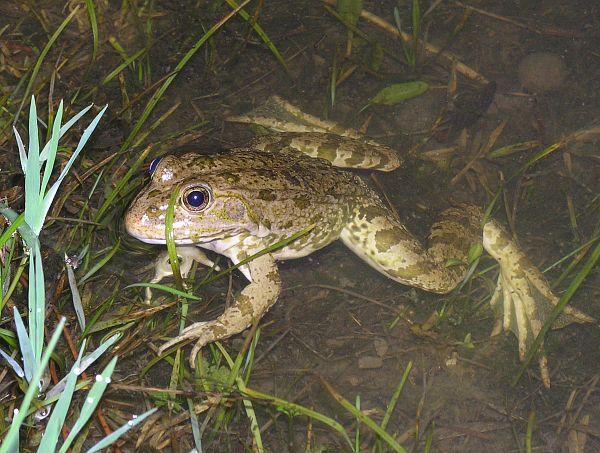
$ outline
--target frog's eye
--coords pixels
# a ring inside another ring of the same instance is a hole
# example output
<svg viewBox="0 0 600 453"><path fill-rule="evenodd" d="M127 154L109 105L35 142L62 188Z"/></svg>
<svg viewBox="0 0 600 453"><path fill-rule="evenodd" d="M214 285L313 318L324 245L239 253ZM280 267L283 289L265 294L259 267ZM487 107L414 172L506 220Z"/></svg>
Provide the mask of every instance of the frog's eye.
<svg viewBox="0 0 600 453"><path fill-rule="evenodd" d="M201 185L193 186L188 188L184 191L182 199L185 206L188 210L193 211L202 211L207 207L211 200L211 194L210 190L206 187Z"/></svg>
<svg viewBox="0 0 600 453"><path fill-rule="evenodd" d="M162 159L161 157L157 157L159 158L155 158L150 164L149 169L149 174L152 175L153 175L158 165Z"/></svg>

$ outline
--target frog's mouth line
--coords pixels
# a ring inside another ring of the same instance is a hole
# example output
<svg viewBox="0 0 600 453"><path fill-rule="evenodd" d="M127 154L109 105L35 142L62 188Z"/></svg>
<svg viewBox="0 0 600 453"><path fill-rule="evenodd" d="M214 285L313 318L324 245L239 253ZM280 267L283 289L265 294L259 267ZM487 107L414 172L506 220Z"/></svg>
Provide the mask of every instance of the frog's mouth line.
<svg viewBox="0 0 600 453"><path fill-rule="evenodd" d="M194 245L210 243L223 238L223 236L221 232L213 234L215 235L207 236L203 235L203 237L195 240L189 238L183 239L178 239L174 240L175 245ZM131 236L141 241L149 244L158 245L165 245L167 241L163 238L158 239L156 238L149 238L141 235L133 234L132 232L128 232Z"/></svg>

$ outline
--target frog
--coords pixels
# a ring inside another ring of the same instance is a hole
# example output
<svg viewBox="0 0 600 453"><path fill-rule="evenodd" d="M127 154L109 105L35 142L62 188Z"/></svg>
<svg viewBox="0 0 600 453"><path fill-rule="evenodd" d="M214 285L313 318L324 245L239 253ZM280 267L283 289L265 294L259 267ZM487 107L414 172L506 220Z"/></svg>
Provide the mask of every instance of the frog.
<svg viewBox="0 0 600 453"><path fill-rule="evenodd" d="M558 300L546 279L499 222L484 215L484 211L474 204L462 203L443 210L431 228L426 241L422 241L407 228L401 218L353 169L393 171L403 164L398 152L340 124L312 116L279 97L273 97L262 106L247 114L227 118L231 122L254 123L269 128L272 134L257 137L244 146L213 154L189 153L165 156L151 163L151 181L133 200L124 217L125 228L131 236L149 244L165 244L165 216L172 194L177 193L173 209L173 238L186 271L191 260L212 264L198 248L225 256L237 267L249 282L217 319L194 322L160 347L159 354L165 353L180 343L196 341L188 358L193 369L199 351L208 344L239 334L261 319L279 297L282 287L277 261L302 258L339 240L367 264L391 280L432 293L447 294L459 286L467 274L470 252L482 247L500 265L497 285L489 303L497 318L491 335L510 330L517 337L519 358L523 360ZM552 327L559 328L571 323L595 322L594 318L568 305ZM547 360L542 346L538 352L541 379L546 387L551 386ZM168 260L164 260L153 281L158 281L170 273ZM282 247L271 250L274 246L299 232L303 234Z"/></svg>

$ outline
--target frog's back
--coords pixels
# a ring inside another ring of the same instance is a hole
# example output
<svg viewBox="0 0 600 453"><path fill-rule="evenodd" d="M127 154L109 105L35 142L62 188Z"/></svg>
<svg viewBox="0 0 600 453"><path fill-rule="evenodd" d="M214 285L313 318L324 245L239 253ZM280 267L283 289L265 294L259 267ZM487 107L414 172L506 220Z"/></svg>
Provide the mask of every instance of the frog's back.
<svg viewBox="0 0 600 453"><path fill-rule="evenodd" d="M320 204L324 203L332 205L361 203L364 198L373 196L372 192L359 177L347 171L338 169L323 159L309 157L292 150L285 149L272 153L250 148L236 148L213 155L187 154L179 157L184 163L183 167L191 169L185 178L210 179L214 186L222 190L232 190L243 194L254 203L264 202L273 207L277 202L291 199L295 199L300 209L311 209L310 205L314 203Z"/></svg>
<svg viewBox="0 0 600 453"><path fill-rule="evenodd" d="M236 148L223 153L209 156L197 155L184 155L181 159L188 160L187 167L195 169L194 178L207 181L220 193L237 193L249 204L257 222L270 230L268 242L272 243L312 226L313 230L284 249L281 256L275 252L277 258L291 258L306 255L338 238L340 233L352 217L355 210L362 205L379 201L377 197L359 177L349 172L338 169L325 160L306 156L294 150L283 149L272 153L249 148Z"/></svg>

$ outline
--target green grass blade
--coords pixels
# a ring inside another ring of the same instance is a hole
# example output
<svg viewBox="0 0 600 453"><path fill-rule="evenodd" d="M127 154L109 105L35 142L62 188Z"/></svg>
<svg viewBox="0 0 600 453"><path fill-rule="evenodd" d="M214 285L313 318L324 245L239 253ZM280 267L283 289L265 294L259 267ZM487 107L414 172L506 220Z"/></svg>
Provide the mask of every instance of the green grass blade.
<svg viewBox="0 0 600 453"><path fill-rule="evenodd" d="M67 131L84 115L92 108L94 104L91 104L85 108L75 115L60 128L59 139L62 138ZM47 160L50 146L50 141L44 147L40 156L40 161L44 161Z"/></svg>
<svg viewBox="0 0 600 453"><path fill-rule="evenodd" d="M26 167L27 160L27 156L24 144L22 139L18 131L15 126L13 126L13 130L16 140L19 152L20 162L22 171L25 176L27 173L27 165Z"/></svg>
<svg viewBox="0 0 600 453"><path fill-rule="evenodd" d="M113 79L133 62L148 52L149 48L143 48L131 56L127 57L124 61L108 74L100 83L100 85L105 85L112 81Z"/></svg>
<svg viewBox="0 0 600 453"><path fill-rule="evenodd" d="M37 237L29 226L25 221L25 213L19 214L7 206L4 202L0 200L0 214L6 217L9 221L13 223L17 223L17 229L22 238L28 246L32 247L35 242L37 241ZM18 219L22 218L22 220Z"/></svg>
<svg viewBox="0 0 600 453"><path fill-rule="evenodd" d="M109 193L101 206L97 211L94 221L99 222L106 211L112 206L114 201L129 182L132 177L138 170L152 149L152 146L148 146L138 157L123 177L119 181L113 190Z"/></svg>
<svg viewBox="0 0 600 453"><path fill-rule="evenodd" d="M13 314L20 351L23 362L25 377L28 383L32 386L32 378L35 372L35 367L36 363L32 343L28 335L17 307L13 307Z"/></svg>
<svg viewBox="0 0 600 453"><path fill-rule="evenodd" d="M97 263L79 280L79 284L82 285L105 265L116 253L120 247L121 241L119 238L117 241L105 256Z"/></svg>
<svg viewBox="0 0 600 453"><path fill-rule="evenodd" d="M342 425L335 420L323 414L295 403L270 395L261 392L247 387L243 395L248 397L267 401L274 405L279 411L309 417L326 425L338 432L352 450L353 444Z"/></svg>
<svg viewBox="0 0 600 453"><path fill-rule="evenodd" d="M26 164L25 193L25 221L32 229L37 236L40 232L41 224L38 229L40 215L39 211L40 201L39 196L40 190L40 175L39 146L37 120L37 110L34 96L32 96L30 106L28 131L29 135L29 144Z"/></svg>
<svg viewBox="0 0 600 453"><path fill-rule="evenodd" d="M25 376L24 370L22 368L18 362L17 362L9 355L1 349L0 350L0 355L3 357L19 378L24 378Z"/></svg>
<svg viewBox="0 0 600 453"><path fill-rule="evenodd" d="M39 241L36 241L30 251L29 264L29 272L30 280L28 296L29 314L29 335L31 339L35 358L37 365L40 362L44 345L45 308L45 285L44 272L42 262L42 258Z"/></svg>
<svg viewBox="0 0 600 453"><path fill-rule="evenodd" d="M87 453L94 453L106 448L116 441L119 437L131 429L139 424L158 410L158 408L154 408L147 411L140 415L135 417L130 421L123 425L108 436L103 439L92 447L85 452Z"/></svg>
<svg viewBox="0 0 600 453"><path fill-rule="evenodd" d="M60 433L65 421L71 403L78 377L81 372L80 367L80 363L85 347L85 340L84 340L77 359L73 365L67 377L66 384L61 396L55 406L52 414L46 426L42 439L38 448L38 452L46 452L55 451Z"/></svg>
<svg viewBox="0 0 600 453"><path fill-rule="evenodd" d="M562 295L557 304L549 315L533 343L519 369L517 374L511 383L512 388L516 385L529 365L531 361L541 345L547 333L551 328L554 322L562 312L582 283L597 263L600 258L600 242L595 248L588 260L580 271L571 282L567 289Z"/></svg>
<svg viewBox="0 0 600 453"><path fill-rule="evenodd" d="M76 276L75 275L72 264L68 262L68 257L65 253L65 265L67 273L67 277L69 285L71 292L72 300L72 304L74 309L82 332L85 331L86 326L85 311L82 304L81 297L77 284Z"/></svg>
<svg viewBox="0 0 600 453"><path fill-rule="evenodd" d="M15 122L16 122L25 102L32 90L33 85L46 56L51 48L62 32L79 10L79 6L76 6L60 25L50 38L48 42L40 54L33 69L20 105L15 117Z"/></svg>
<svg viewBox="0 0 600 453"><path fill-rule="evenodd" d="M93 0L86 0L86 6L88 13L93 40L92 57L92 62L96 61L97 54L98 52L99 42L98 23Z"/></svg>
<svg viewBox="0 0 600 453"><path fill-rule="evenodd" d="M47 145L47 150L53 150L52 152L48 152L47 159L45 164L43 177L40 189L40 198L43 198L52 172L58 148L58 143L60 135L60 126L62 121L63 109L63 101L61 100L56 114L54 119L51 138ZM42 157L40 153L40 164L42 161Z"/></svg>
<svg viewBox="0 0 600 453"><path fill-rule="evenodd" d="M15 219L9 225L0 236L0 248L4 247L4 246L18 228L23 224L24 220L24 212ZM4 208L0 207L0 214L3 214L3 209Z"/></svg>
<svg viewBox="0 0 600 453"><path fill-rule="evenodd" d="M18 444L18 436L19 430L27 415L28 410L34 397L38 394L39 390L38 385L30 385L27 390L21 404L20 408L16 411L9 430L0 446L0 453L7 453ZM66 320L63 316L58 324L42 357L41 362L36 369L31 382L40 382L51 355L54 350L62 332Z"/></svg>
<svg viewBox="0 0 600 453"><path fill-rule="evenodd" d="M59 453L65 453L73 441L86 424L96 408L106 388L110 382L112 374L116 365L117 357L114 357L100 374L96 376L95 382L88 394L82 407L78 418L64 442L59 451Z"/></svg>
<svg viewBox="0 0 600 453"><path fill-rule="evenodd" d="M268 36L262 27L257 23L252 21L251 16L244 10L242 8L245 4L239 5L233 0L226 0L229 5L236 10L238 10L238 14L247 22L251 25L254 30L282 66L286 73L290 74L289 69L285 60L275 45Z"/></svg>
<svg viewBox="0 0 600 453"><path fill-rule="evenodd" d="M396 406L398 400L403 390L412 369L412 361L409 361L401 378L399 383L396 388L393 395L389 402L385 413L382 421L380 425L383 430L385 430L393 412Z"/></svg>
<svg viewBox="0 0 600 453"><path fill-rule="evenodd" d="M165 237L167 250L176 288L181 291L184 291L183 279L180 272L179 261L176 249L173 227L174 217L174 209L178 199L180 190L179 186L172 188L171 198L170 197L165 214Z"/></svg>
<svg viewBox="0 0 600 453"><path fill-rule="evenodd" d="M48 192L44 197L43 214L44 219L60 185L68 173L75 160L85 145L102 117L108 106L105 106L95 117L85 130L80 139L76 148L73 152L70 158L65 165L61 173Z"/></svg>
<svg viewBox="0 0 600 453"><path fill-rule="evenodd" d="M338 403L354 416L359 419L361 423L365 425L369 428L391 448L396 452L402 453L406 453L406 450L389 434L372 419L360 411L351 403L341 396L328 382L321 378L322 383Z"/></svg>
<svg viewBox="0 0 600 453"><path fill-rule="evenodd" d="M206 32L192 47L177 64L172 73L165 81L148 102L144 110L131 132L121 146L121 151L129 149L135 138L166 91L188 62L210 37L238 12L242 7L249 3L249 0L245 0L240 6L228 14Z"/></svg>
<svg viewBox="0 0 600 453"><path fill-rule="evenodd" d="M200 301L201 298L188 293L184 291L181 291L163 284L149 283L134 283L136 284L131 284L125 287L125 289L136 287L146 287L163 291L178 297L182 297L187 299Z"/></svg>
<svg viewBox="0 0 600 453"><path fill-rule="evenodd" d="M121 337L120 333L112 336L101 344L97 349L90 353L84 356L80 361L79 369L81 374L90 366L110 347ZM46 393L47 400L48 399L61 392L64 388L66 384L68 376L66 376ZM83 348L80 349L83 351Z"/></svg>
<svg viewBox="0 0 600 453"><path fill-rule="evenodd" d="M198 418L196 413L195 408L194 402L192 398L186 398L186 402L188 407L188 412L190 416L190 422L192 430L192 435L194 440L194 444L197 452L202 453L202 441L200 428Z"/></svg>

